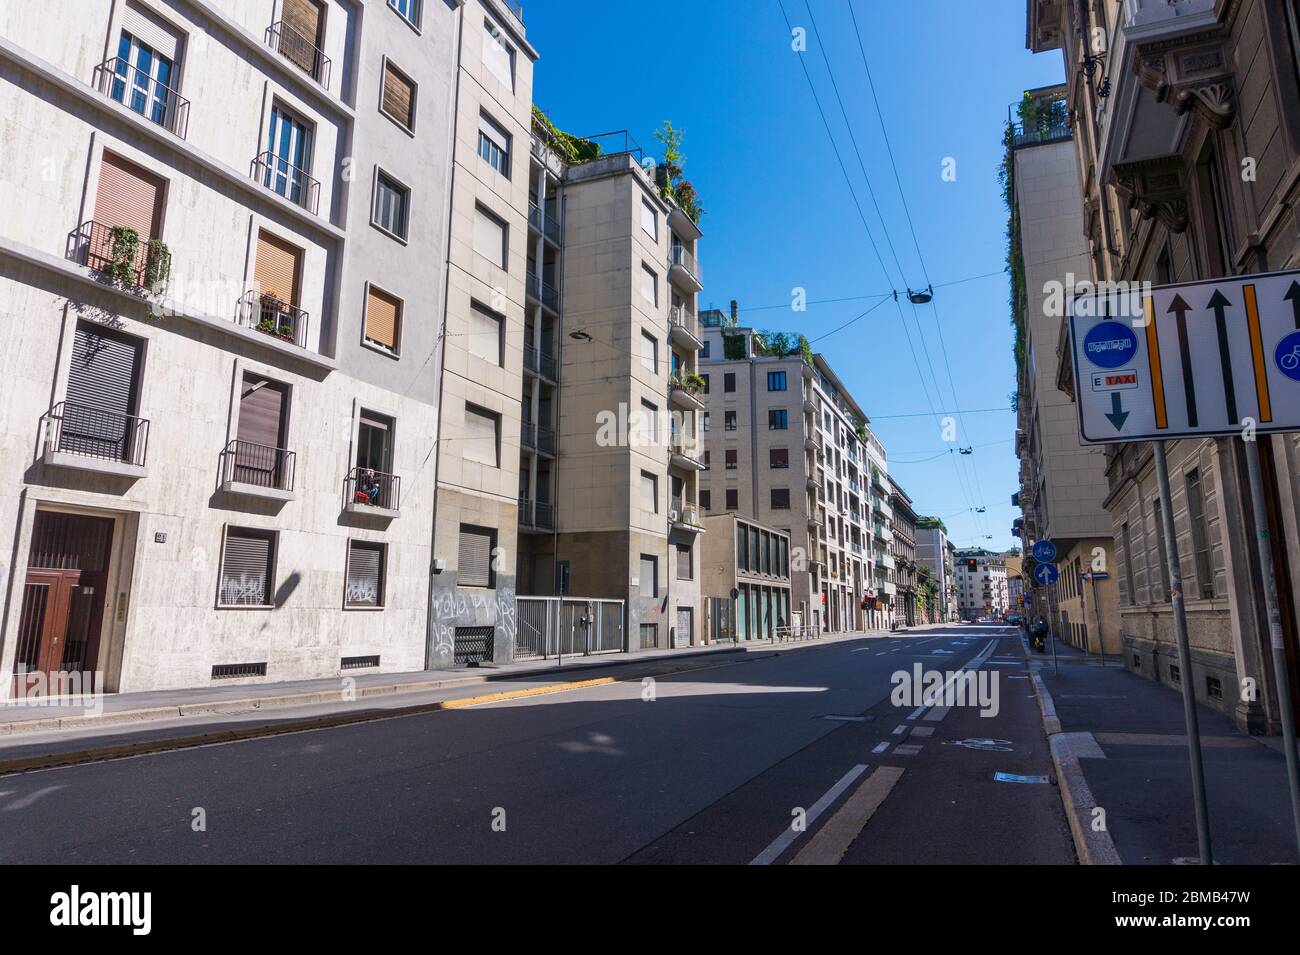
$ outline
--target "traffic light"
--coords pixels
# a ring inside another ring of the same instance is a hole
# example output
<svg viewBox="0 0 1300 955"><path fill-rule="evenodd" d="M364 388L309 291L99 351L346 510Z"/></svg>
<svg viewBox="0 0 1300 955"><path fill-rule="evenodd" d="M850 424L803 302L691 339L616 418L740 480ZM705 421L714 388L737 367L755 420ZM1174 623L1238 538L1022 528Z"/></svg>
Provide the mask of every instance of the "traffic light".
<svg viewBox="0 0 1300 955"><path fill-rule="evenodd" d="M977 570L977 559L973 558L969 558L967 562L968 571L973 572Z"/></svg>

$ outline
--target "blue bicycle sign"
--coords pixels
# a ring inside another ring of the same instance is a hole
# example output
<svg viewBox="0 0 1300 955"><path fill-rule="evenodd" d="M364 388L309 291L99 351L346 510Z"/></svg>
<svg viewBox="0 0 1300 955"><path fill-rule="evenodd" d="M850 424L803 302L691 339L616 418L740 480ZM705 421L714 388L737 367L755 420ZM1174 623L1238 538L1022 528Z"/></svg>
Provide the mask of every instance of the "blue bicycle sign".
<svg viewBox="0 0 1300 955"><path fill-rule="evenodd" d="M1284 337L1277 345L1274 356L1276 365L1285 376L1296 381L1300 381L1300 331L1295 331Z"/></svg>

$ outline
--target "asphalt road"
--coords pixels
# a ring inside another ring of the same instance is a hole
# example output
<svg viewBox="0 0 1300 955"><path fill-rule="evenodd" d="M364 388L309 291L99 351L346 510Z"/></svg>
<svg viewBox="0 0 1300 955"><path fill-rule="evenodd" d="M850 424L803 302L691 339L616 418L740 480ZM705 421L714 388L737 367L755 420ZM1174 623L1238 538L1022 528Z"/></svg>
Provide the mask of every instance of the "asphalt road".
<svg viewBox="0 0 1300 955"><path fill-rule="evenodd" d="M1071 863L1074 855L1019 640L1012 628L959 626L886 638L869 638L765 654L641 682L629 681L532 698L10 776L0 778L0 863L145 863L410 862L433 863ZM998 715L982 717L978 706L929 707L891 702L891 675L914 667L948 674L974 661L996 695ZM1047 782L998 781L996 772L1047 777Z"/></svg>

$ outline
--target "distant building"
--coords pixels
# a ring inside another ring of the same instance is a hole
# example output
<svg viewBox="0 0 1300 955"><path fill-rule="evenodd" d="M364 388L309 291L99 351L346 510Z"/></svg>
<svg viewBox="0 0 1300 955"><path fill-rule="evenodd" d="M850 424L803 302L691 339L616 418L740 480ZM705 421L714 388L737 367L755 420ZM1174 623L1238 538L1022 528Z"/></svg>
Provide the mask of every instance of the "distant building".
<svg viewBox="0 0 1300 955"><path fill-rule="evenodd" d="M982 549L975 548L957 550L955 563L958 612L962 620L969 620L990 616L1000 616L1008 610L1009 604L1007 570L1004 555Z"/></svg>
<svg viewBox="0 0 1300 955"><path fill-rule="evenodd" d="M705 516L702 551L701 586L708 608L706 631L709 641L771 639L779 628L804 626L803 612L791 608L790 538L788 534L733 513Z"/></svg>

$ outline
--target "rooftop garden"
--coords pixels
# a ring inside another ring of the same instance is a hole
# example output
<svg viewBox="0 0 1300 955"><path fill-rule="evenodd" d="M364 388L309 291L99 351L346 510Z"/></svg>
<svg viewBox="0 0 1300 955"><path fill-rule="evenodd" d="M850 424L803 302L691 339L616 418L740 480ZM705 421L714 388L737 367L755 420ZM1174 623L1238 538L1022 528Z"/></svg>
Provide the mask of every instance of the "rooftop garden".
<svg viewBox="0 0 1300 955"><path fill-rule="evenodd" d="M692 221L698 225L705 211L700 203L697 191L684 172L685 157L682 151L684 132L673 126L670 120L664 120L662 126L654 133L663 148L663 164L664 174L660 183L660 191L664 198L675 203Z"/></svg>
<svg viewBox="0 0 1300 955"><path fill-rule="evenodd" d="M561 130L553 124L541 109L534 104L532 111L534 128L539 130L556 152L568 163L580 163L589 161L601 156L601 148L598 143L572 135Z"/></svg>

